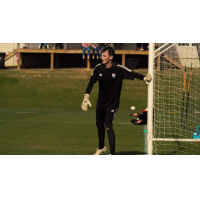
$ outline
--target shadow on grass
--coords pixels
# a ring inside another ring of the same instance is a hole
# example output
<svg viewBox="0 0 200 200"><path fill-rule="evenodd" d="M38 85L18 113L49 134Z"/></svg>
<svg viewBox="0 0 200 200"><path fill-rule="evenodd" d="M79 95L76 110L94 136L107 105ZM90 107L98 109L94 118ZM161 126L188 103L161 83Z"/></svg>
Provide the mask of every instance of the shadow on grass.
<svg viewBox="0 0 200 200"><path fill-rule="evenodd" d="M116 155L145 155L145 152L135 151L126 151L122 152L116 152Z"/></svg>

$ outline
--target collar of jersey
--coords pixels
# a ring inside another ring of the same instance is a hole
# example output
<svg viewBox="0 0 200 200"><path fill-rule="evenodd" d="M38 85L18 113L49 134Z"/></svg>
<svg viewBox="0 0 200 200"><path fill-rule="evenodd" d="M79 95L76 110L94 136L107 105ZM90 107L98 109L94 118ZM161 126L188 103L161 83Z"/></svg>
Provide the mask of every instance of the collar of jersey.
<svg viewBox="0 0 200 200"><path fill-rule="evenodd" d="M115 62L114 62L112 66L110 68L106 68L104 64L103 64L105 69L108 70L112 68L113 67L117 66L119 64Z"/></svg>

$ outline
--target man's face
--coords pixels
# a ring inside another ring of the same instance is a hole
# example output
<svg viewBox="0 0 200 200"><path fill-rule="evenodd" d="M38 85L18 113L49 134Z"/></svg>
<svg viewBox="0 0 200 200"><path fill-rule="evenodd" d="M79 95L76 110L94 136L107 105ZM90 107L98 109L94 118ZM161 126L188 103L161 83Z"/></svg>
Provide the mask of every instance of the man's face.
<svg viewBox="0 0 200 200"><path fill-rule="evenodd" d="M106 52L102 52L102 57L101 55L102 63L103 64L107 64L111 62L112 62L113 56L109 56L109 55L108 51L104 51Z"/></svg>

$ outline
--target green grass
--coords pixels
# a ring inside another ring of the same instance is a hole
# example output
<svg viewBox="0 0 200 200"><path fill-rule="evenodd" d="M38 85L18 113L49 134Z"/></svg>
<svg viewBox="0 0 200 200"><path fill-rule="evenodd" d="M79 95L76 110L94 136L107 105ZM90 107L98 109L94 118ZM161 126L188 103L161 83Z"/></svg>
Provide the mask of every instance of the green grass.
<svg viewBox="0 0 200 200"><path fill-rule="evenodd" d="M90 98L92 106L87 112L81 111L81 105L87 84L93 71L73 70L56 70L52 71L48 70L0 70L0 155L92 155L98 146L98 142L97 129L95 123L95 110L98 93L98 83L94 85ZM116 154L121 155L145 155L145 139L143 131L144 126L134 126L130 121L132 118L128 115L131 113L130 106L136 106L136 112L141 112L141 110L147 107L147 85L142 81L135 79L134 81L128 80L124 80L121 97L120 107L115 120L114 127L116 135ZM109 147L106 133L106 146ZM143 70L138 72L144 74L147 72Z"/></svg>

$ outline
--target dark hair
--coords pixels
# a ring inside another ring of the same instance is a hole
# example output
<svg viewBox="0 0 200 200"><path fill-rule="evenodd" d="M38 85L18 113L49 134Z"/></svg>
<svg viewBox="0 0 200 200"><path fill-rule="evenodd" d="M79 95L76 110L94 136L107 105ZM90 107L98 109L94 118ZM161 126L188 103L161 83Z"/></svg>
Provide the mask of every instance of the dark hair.
<svg viewBox="0 0 200 200"><path fill-rule="evenodd" d="M102 52L108 51L109 56L113 56L113 60L115 55L115 50L111 47L107 47L103 49Z"/></svg>

